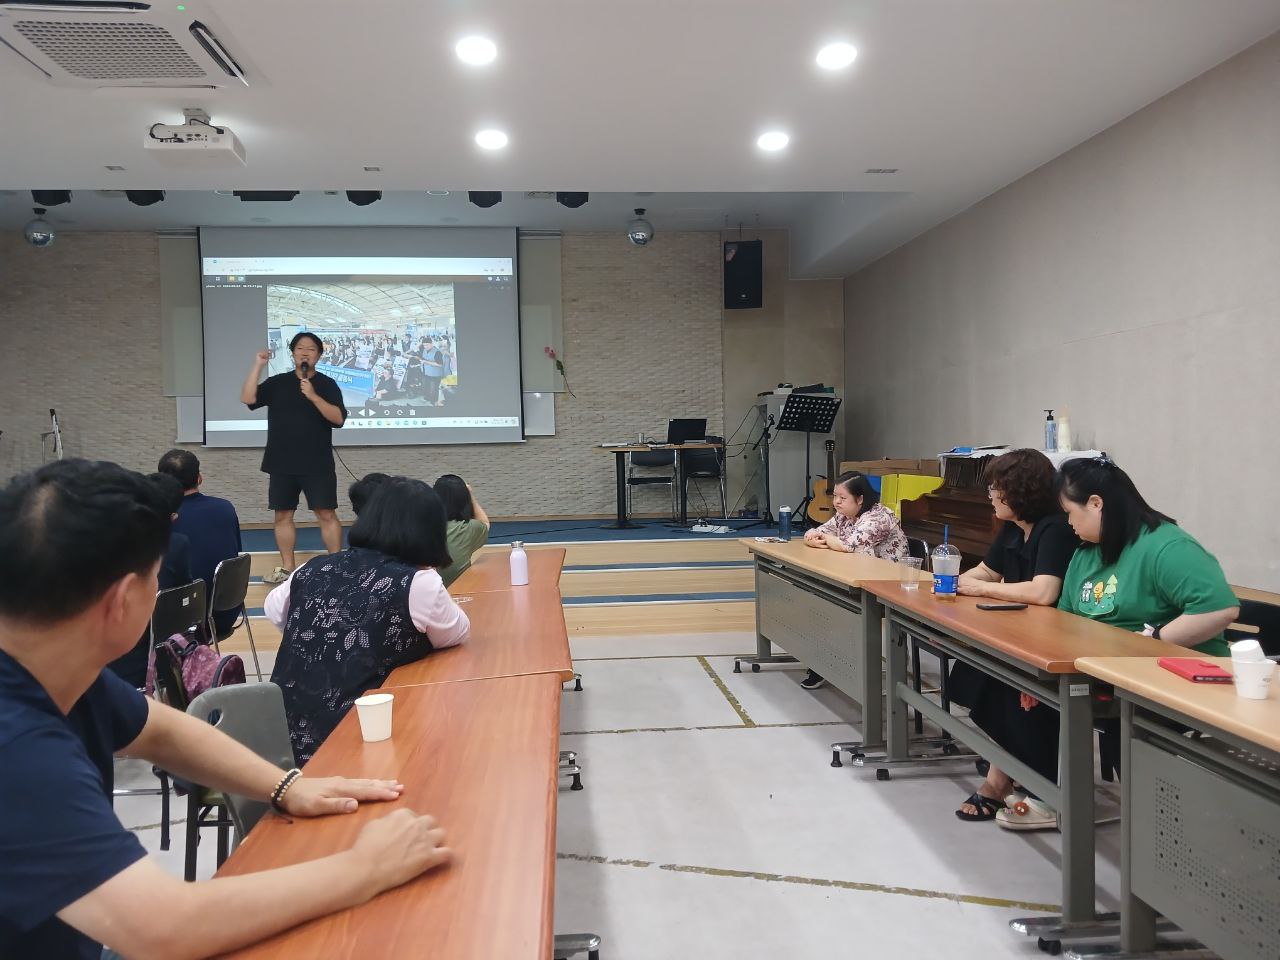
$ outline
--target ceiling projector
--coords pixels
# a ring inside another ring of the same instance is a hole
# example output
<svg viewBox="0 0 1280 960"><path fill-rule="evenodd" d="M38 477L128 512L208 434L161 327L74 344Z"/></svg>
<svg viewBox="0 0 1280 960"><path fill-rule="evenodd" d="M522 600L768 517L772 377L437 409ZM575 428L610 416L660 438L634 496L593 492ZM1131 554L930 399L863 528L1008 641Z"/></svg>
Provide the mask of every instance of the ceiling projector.
<svg viewBox="0 0 1280 960"><path fill-rule="evenodd" d="M187 122L183 124L170 124L158 123L151 126L144 140L144 146L160 158L180 159L233 160L245 164L245 150L238 138L228 127L211 125L207 119L193 118L189 112Z"/></svg>

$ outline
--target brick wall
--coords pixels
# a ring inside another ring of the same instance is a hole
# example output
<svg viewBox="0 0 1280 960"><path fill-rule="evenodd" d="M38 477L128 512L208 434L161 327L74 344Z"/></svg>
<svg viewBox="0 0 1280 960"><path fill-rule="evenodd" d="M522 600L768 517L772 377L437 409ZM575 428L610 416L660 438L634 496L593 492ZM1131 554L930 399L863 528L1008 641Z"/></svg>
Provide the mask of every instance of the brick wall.
<svg viewBox="0 0 1280 960"><path fill-rule="evenodd" d="M719 236L714 233L663 233L651 247L633 248L620 233L566 234L562 242L564 357L575 397L557 396L557 436L532 438L523 444L345 448L340 452L357 476L373 469L431 479L447 471L469 478L488 510L502 516L609 514L613 508L613 459L592 449L597 442L663 431L670 416L707 415L709 433L723 432ZM68 233L47 250L30 249L14 231L0 239L0 478L41 463L40 433L48 428L48 407L58 408L68 455L112 459L136 469L150 470L175 437L174 401L161 394L158 241L146 233ZM258 472L261 450L200 449L207 492L232 499L245 522L267 520L265 476ZM648 512L666 509L666 488L638 489L635 510ZM351 480L339 464L340 489ZM351 516L344 494L339 513Z"/></svg>

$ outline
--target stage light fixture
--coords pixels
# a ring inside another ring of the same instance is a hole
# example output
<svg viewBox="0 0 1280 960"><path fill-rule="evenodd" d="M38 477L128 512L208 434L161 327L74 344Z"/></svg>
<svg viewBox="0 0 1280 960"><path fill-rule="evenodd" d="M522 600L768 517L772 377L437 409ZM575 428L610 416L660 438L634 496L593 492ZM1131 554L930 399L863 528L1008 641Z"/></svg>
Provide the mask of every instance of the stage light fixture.
<svg viewBox="0 0 1280 960"><path fill-rule="evenodd" d="M127 199L132 203L139 206L148 206L165 200L165 191L159 190L152 191L142 190L126 190L125 193Z"/></svg>
<svg viewBox="0 0 1280 960"><path fill-rule="evenodd" d="M33 202L37 205L43 207L50 207L68 203L72 195L71 190L31 190Z"/></svg>
<svg viewBox="0 0 1280 960"><path fill-rule="evenodd" d="M275 191L233 191L233 195L242 201L267 202L286 202L291 201L301 192L296 190L277 190Z"/></svg>
<svg viewBox="0 0 1280 960"><path fill-rule="evenodd" d="M586 192L557 192L555 196L557 202L567 208L574 209L578 208L587 203L590 195Z"/></svg>
<svg viewBox="0 0 1280 960"><path fill-rule="evenodd" d="M346 195L348 201L357 206L366 206L378 201L382 198L382 191L376 190L347 190Z"/></svg>
<svg viewBox="0 0 1280 960"><path fill-rule="evenodd" d="M471 203L481 208L490 208L502 201L502 192L498 191L468 191L468 198Z"/></svg>

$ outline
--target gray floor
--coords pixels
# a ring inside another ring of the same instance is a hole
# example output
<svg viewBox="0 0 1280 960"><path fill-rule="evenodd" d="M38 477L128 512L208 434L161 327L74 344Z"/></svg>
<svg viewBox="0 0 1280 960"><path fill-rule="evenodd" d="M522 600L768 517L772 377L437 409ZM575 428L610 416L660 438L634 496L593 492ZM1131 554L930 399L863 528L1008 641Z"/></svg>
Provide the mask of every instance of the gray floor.
<svg viewBox="0 0 1280 960"><path fill-rule="evenodd" d="M697 957L701 960L898 953L905 957L1040 957L1033 943L1009 932L1007 919L1042 912L1059 902L1058 833L1016 834L985 824L962 824L951 813L978 781L970 764L895 773L892 782L878 783L869 769L829 767L831 740L852 739L857 707L832 688L806 692L795 669L734 674L732 653L750 651L754 640L744 633L667 637L597 637L574 641L575 664L583 675L584 691L563 694L561 748L579 751L586 789L560 792L556 889L556 930L600 933L606 960ZM117 812L170 871L182 874L183 826L175 824L171 851L159 853L159 802L151 797L118 800ZM1118 885L1118 826L1100 827L1100 906L1113 909ZM122 785L155 783L147 767L124 763L118 770ZM200 845L199 877L213 873L214 841L211 831ZM171 819L182 821L186 801L178 800Z"/></svg>

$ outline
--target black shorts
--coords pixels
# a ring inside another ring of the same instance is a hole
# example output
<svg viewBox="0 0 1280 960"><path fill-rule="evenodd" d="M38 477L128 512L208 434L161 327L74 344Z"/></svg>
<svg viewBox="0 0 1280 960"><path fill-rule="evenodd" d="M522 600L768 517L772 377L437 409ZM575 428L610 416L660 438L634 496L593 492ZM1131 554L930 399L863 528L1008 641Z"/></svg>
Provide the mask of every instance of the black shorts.
<svg viewBox="0 0 1280 960"><path fill-rule="evenodd" d="M305 493L308 507L312 511L337 509L337 484L336 471L325 474L298 475L288 474L269 474L269 510L294 510L299 506L299 493Z"/></svg>

